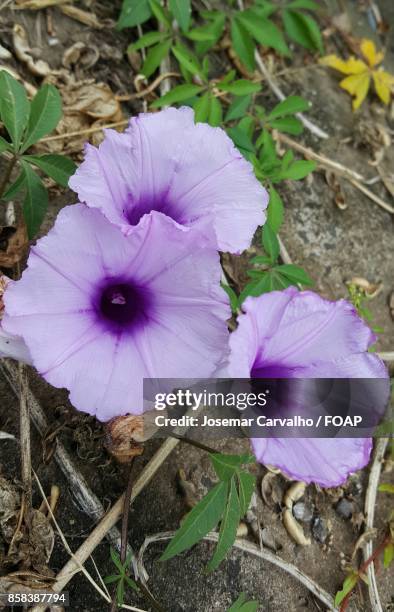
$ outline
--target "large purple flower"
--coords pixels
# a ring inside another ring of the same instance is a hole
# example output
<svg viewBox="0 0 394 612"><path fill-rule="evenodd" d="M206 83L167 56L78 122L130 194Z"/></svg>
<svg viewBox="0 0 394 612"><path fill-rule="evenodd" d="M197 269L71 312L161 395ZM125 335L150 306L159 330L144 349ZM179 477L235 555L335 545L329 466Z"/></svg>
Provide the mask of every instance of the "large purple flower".
<svg viewBox="0 0 394 612"><path fill-rule="evenodd" d="M353 306L344 300L333 302L324 299L311 291L299 292L293 286L283 291L267 293L257 298L247 298L243 306L245 313L239 317L239 325L230 338L231 349L229 375L235 378L341 378L384 378L388 375L382 362L376 355L366 352L374 339L373 334L357 314ZM364 467L368 461L372 445L371 439L355 438L351 439L321 438L255 438L251 440L256 457L261 463L278 467L291 478L317 483L323 486L336 486L343 482L350 473Z"/></svg>
<svg viewBox="0 0 394 612"><path fill-rule="evenodd" d="M179 227L164 215L154 212L146 216L130 235L126 236L99 212L79 204L62 209L52 230L33 247L22 279L10 287L5 294L6 313L3 322L6 331L23 337L31 353L34 365L47 381L57 387L65 387L70 390L70 400L79 410L94 414L102 421L128 413L139 414L142 409L142 385L144 377L210 377L226 355L228 340L226 320L230 315L226 297L219 284L221 272L218 255L201 235L193 229Z"/></svg>
<svg viewBox="0 0 394 612"><path fill-rule="evenodd" d="M143 215L154 210L164 213L181 225L198 227L203 232L212 226L215 245L219 250L238 253L249 246L257 226L263 224L265 219L264 211L268 203L268 194L254 176L252 165L244 159L223 130L202 123L194 124L194 112L186 107L179 109L170 108L157 113L141 114L130 121L129 128L122 134L112 130L105 130L105 139L98 149L86 144L85 159L68 184L88 206L99 208L110 221L122 226L124 231L138 224Z"/></svg>

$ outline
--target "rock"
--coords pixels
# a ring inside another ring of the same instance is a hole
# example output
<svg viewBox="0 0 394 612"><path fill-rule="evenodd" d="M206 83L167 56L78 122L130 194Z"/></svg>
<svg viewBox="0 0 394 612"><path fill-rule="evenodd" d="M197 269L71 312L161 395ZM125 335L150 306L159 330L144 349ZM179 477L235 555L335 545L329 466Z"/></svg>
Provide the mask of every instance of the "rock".
<svg viewBox="0 0 394 612"><path fill-rule="evenodd" d="M345 497L341 499L340 499L335 508L337 513L341 518L346 519L350 519L354 511L354 508L353 503L346 498Z"/></svg>
<svg viewBox="0 0 394 612"><path fill-rule="evenodd" d="M328 534L328 530L325 520L319 517L313 518L312 529L312 534L315 540L323 544L324 544L327 538Z"/></svg>
<svg viewBox="0 0 394 612"><path fill-rule="evenodd" d="M296 519L306 523L309 523L312 519L313 513L311 507L306 504L303 502L297 502L293 507L293 514Z"/></svg>

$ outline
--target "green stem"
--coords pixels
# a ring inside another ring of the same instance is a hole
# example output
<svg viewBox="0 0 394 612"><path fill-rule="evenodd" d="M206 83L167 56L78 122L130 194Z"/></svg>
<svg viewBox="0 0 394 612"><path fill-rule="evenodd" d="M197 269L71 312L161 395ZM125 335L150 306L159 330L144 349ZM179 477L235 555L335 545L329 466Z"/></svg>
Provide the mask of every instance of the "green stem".
<svg viewBox="0 0 394 612"><path fill-rule="evenodd" d="M0 185L0 199L1 199L6 189L8 183L11 176L12 171L15 165L17 160L17 156L13 154L13 156L10 160L6 170L4 176L3 180Z"/></svg>

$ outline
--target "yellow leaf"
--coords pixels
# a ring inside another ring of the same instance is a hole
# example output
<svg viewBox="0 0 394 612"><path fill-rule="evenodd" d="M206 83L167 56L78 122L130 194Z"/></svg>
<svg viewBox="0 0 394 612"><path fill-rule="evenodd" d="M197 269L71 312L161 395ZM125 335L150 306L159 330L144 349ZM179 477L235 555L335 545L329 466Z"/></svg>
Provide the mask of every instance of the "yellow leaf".
<svg viewBox="0 0 394 612"><path fill-rule="evenodd" d="M394 86L394 77L388 73L381 70L377 70L372 73L374 83L376 92L379 97L386 105L389 103L390 99L391 88Z"/></svg>
<svg viewBox="0 0 394 612"><path fill-rule="evenodd" d="M370 67L374 67L382 61L385 55L381 52L376 53L376 48L374 42L368 39L363 39L361 42L360 48L363 55L368 61Z"/></svg>
<svg viewBox="0 0 394 612"><path fill-rule="evenodd" d="M353 110L357 110L360 106L364 100L368 92L369 87L370 83L370 74L367 72L359 74L355 74L347 77L340 82L340 86L347 91L354 97L353 104Z"/></svg>
<svg viewBox="0 0 394 612"><path fill-rule="evenodd" d="M338 57L332 54L324 57L319 60L320 64L333 68L345 74L358 74L363 72L368 69L367 65L361 60L351 57L345 61Z"/></svg>

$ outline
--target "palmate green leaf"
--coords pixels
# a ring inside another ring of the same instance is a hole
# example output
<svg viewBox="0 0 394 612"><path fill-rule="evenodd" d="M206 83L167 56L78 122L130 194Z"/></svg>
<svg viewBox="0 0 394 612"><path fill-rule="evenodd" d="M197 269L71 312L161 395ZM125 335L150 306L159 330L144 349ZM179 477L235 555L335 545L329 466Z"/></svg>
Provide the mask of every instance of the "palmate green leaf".
<svg viewBox="0 0 394 612"><path fill-rule="evenodd" d="M272 128L278 130L279 132L283 132L288 133L294 135L300 135L303 131L303 124L298 118L291 116L287 117L284 117L272 120L269 123Z"/></svg>
<svg viewBox="0 0 394 612"><path fill-rule="evenodd" d="M255 59L254 55L255 49L255 43L246 29L240 22L237 15L231 21L231 39L234 50L240 60L249 71L253 71L255 67Z"/></svg>
<svg viewBox="0 0 394 612"><path fill-rule="evenodd" d="M284 207L283 202L279 194L272 185L270 186L269 193L269 201L267 214L268 222L272 230L276 233L278 232L283 222L284 214Z"/></svg>
<svg viewBox="0 0 394 612"><path fill-rule="evenodd" d="M48 205L48 193L41 180L26 161L22 160L21 161L25 177L24 186L26 189L26 193L23 205L23 214L27 229L29 239L33 239L40 227L45 216Z"/></svg>
<svg viewBox="0 0 394 612"><path fill-rule="evenodd" d="M120 557L117 551L112 547L110 547L110 553L111 559L112 561L119 571L121 575L124 574L125 570L121 562Z"/></svg>
<svg viewBox="0 0 394 612"><path fill-rule="evenodd" d="M295 114L299 112L303 112L309 110L310 106L309 102L300 96L294 95L295 96L290 96L275 106L268 115L268 119L270 120Z"/></svg>
<svg viewBox="0 0 394 612"><path fill-rule="evenodd" d="M256 479L253 475L248 472L243 471L239 471L237 474L239 489L240 512L241 518L245 515L249 507L253 492L255 488L256 483Z"/></svg>
<svg viewBox="0 0 394 612"><path fill-rule="evenodd" d="M11 184L1 198L5 200L5 201L12 200L23 187L25 182L25 174L22 167L22 169L16 180Z"/></svg>
<svg viewBox="0 0 394 612"><path fill-rule="evenodd" d="M263 45L274 49L283 55L290 56L290 51L281 32L273 22L266 18L257 19L253 13L247 10L239 13L238 18L245 28L257 42Z"/></svg>
<svg viewBox="0 0 394 612"><path fill-rule="evenodd" d="M67 187L70 176L76 171L77 167L75 163L69 158L64 156L52 154L38 156L28 155L23 156L23 159L36 166L42 170L50 177L63 187Z"/></svg>
<svg viewBox="0 0 394 612"><path fill-rule="evenodd" d="M236 146L240 149L241 153L245 152L243 151L254 153L255 149L254 145L249 135L245 131L241 129L237 126L231 127L226 130L228 134L233 141Z"/></svg>
<svg viewBox="0 0 394 612"><path fill-rule="evenodd" d="M231 83L227 83L219 82L217 85L218 89L237 96L243 96L261 91L261 83L254 83L246 79L240 79Z"/></svg>
<svg viewBox="0 0 394 612"><path fill-rule="evenodd" d="M215 11L210 13L203 11L200 15L205 16L209 19L209 23L196 29L205 33L211 37L207 40L196 41L196 53L200 56L204 55L221 37L223 33L226 19L224 13Z"/></svg>
<svg viewBox="0 0 394 612"><path fill-rule="evenodd" d="M315 11L319 10L321 8L317 3L312 0L293 0L288 4L286 8L293 9L304 9L308 10Z"/></svg>
<svg viewBox="0 0 394 612"><path fill-rule="evenodd" d="M394 559L394 544L393 542L389 542L385 548L384 547L383 560L384 566L386 569L390 566Z"/></svg>
<svg viewBox="0 0 394 612"><path fill-rule="evenodd" d="M221 480L229 480L242 465L255 462L255 458L252 454L230 455L219 453L212 453L209 455L216 473Z"/></svg>
<svg viewBox="0 0 394 612"><path fill-rule="evenodd" d="M194 75L198 75L205 79L203 74L202 69L197 58L193 56L193 55L185 46L178 42L177 45L172 47L172 51L174 55L180 64L189 72Z"/></svg>
<svg viewBox="0 0 394 612"><path fill-rule="evenodd" d="M228 488L228 483L223 481L213 487L209 492L190 512L184 520L181 526L171 541L166 548L161 558L162 561L167 560L185 550L190 548L199 541L210 531L216 527L224 511L226 505Z"/></svg>
<svg viewBox="0 0 394 612"><path fill-rule="evenodd" d="M264 224L262 232L262 245L265 251L270 258L272 263L276 262L279 256L280 248L278 239L275 233L269 224Z"/></svg>
<svg viewBox="0 0 394 612"><path fill-rule="evenodd" d="M295 180L300 180L304 178L313 171L316 167L316 163L312 161L304 160L298 160L300 161L295 161L286 167L282 167L279 175L278 180L288 179Z"/></svg>
<svg viewBox="0 0 394 612"><path fill-rule="evenodd" d="M244 96L237 96L233 101L229 107L225 116L225 122L230 121L242 118L246 113L251 103L252 99L252 95L248 95Z"/></svg>
<svg viewBox="0 0 394 612"><path fill-rule="evenodd" d="M248 601L245 593L241 593L237 600L230 607L227 612L258 612L259 603L256 601Z"/></svg>
<svg viewBox="0 0 394 612"><path fill-rule="evenodd" d="M162 40L163 36L163 32L156 31L152 31L142 36L135 42L130 44L127 49L128 52L132 52L135 51L152 46Z"/></svg>
<svg viewBox="0 0 394 612"><path fill-rule="evenodd" d="M299 284L307 286L312 286L314 283L312 279L308 275L303 268L292 264L284 264L273 268L276 272L283 276L291 282L291 284Z"/></svg>
<svg viewBox="0 0 394 612"><path fill-rule="evenodd" d="M171 29L171 17L166 9L161 4L160 0L149 0L150 5L152 12L158 21L164 25L166 29Z"/></svg>
<svg viewBox="0 0 394 612"><path fill-rule="evenodd" d="M224 511L220 527L218 543L213 556L207 566L207 571L212 571L216 569L231 548L236 538L236 534L240 519L240 505L234 476L230 481L229 493L225 510Z"/></svg>
<svg viewBox="0 0 394 612"><path fill-rule="evenodd" d="M160 108L163 106L169 105L191 99L199 93L203 91L204 88L202 86L190 84L184 84L176 87L166 94L159 99L154 101L151 105L151 108Z"/></svg>
<svg viewBox="0 0 394 612"><path fill-rule="evenodd" d="M180 27L183 32L187 32L189 28L191 16L191 0L169 0L169 7L173 15Z"/></svg>
<svg viewBox="0 0 394 612"><path fill-rule="evenodd" d="M216 127L220 126L222 122L223 114L223 110L220 102L218 98L211 96L210 101L210 106L209 113L208 122L211 126Z"/></svg>
<svg viewBox="0 0 394 612"><path fill-rule="evenodd" d="M24 87L7 72L4 70L0 72L0 115L3 122L11 139L14 152L18 151L24 131L28 122L30 105Z"/></svg>
<svg viewBox="0 0 394 612"><path fill-rule="evenodd" d="M60 95L57 89L53 85L45 84L38 91L32 100L29 119L21 150L23 154L31 145L37 142L43 137L52 131L58 123L62 115L62 103Z"/></svg>
<svg viewBox="0 0 394 612"><path fill-rule="evenodd" d="M3 137L0 136L0 153L1 153L5 151L12 151L12 145L11 143L6 141ZM1 100L0 102L0 107L1 105Z"/></svg>
<svg viewBox="0 0 394 612"><path fill-rule="evenodd" d="M124 581L123 579L118 582L118 583L116 591L116 597L118 605L123 605L124 601L125 589Z"/></svg>
<svg viewBox="0 0 394 612"><path fill-rule="evenodd" d="M112 584L120 580L122 576L118 575L110 575L105 577L104 578L104 583L107 584Z"/></svg>
<svg viewBox="0 0 394 612"><path fill-rule="evenodd" d="M168 54L171 47L171 39L169 39L161 42L151 47L150 47L143 65L141 71L144 76L148 78L158 69L162 61Z"/></svg>
<svg viewBox="0 0 394 612"><path fill-rule="evenodd" d="M359 578L357 574L353 573L348 576L345 579L341 590L337 592L335 597L334 604L337 608L339 606L345 598L353 589L357 583Z"/></svg>
<svg viewBox="0 0 394 612"><path fill-rule="evenodd" d="M195 122L205 122L208 120L210 108L211 96L210 92L206 92L198 98L193 107L195 114Z"/></svg>
<svg viewBox="0 0 394 612"><path fill-rule="evenodd" d="M118 30L142 24L150 18L152 14L151 8L148 0L123 0L121 12L116 26Z"/></svg>
<svg viewBox="0 0 394 612"><path fill-rule="evenodd" d="M308 49L309 50L314 51L318 50L323 54L324 50L321 34L318 25L314 19L308 15L300 12L287 9L283 11L283 24L288 35L292 40Z"/></svg>

